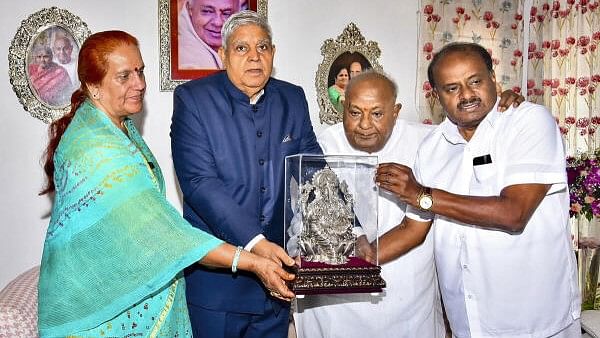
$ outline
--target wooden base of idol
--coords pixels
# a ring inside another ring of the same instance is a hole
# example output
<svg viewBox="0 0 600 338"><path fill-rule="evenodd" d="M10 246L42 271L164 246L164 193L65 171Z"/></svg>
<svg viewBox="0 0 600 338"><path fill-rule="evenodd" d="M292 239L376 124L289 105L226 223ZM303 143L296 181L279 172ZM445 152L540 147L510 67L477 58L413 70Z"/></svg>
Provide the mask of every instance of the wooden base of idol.
<svg viewBox="0 0 600 338"><path fill-rule="evenodd" d="M299 266L296 266L292 272L296 274L296 279L289 284L290 289L297 295L326 294L351 293L377 293L382 291L386 284L381 275L381 267L370 263L358 257L350 257L348 263L337 265L333 265L317 262L310 262L302 259Z"/></svg>

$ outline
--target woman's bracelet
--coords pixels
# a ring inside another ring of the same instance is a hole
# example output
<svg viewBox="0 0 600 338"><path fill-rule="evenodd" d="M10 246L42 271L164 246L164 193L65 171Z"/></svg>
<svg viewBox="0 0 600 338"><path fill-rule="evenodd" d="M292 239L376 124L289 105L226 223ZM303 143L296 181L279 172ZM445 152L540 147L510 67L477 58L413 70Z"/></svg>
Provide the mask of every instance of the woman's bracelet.
<svg viewBox="0 0 600 338"><path fill-rule="evenodd" d="M233 259L231 269L232 273L236 273L237 271L237 266L239 262L240 256L243 249L243 247L242 246L238 246L236 249Z"/></svg>

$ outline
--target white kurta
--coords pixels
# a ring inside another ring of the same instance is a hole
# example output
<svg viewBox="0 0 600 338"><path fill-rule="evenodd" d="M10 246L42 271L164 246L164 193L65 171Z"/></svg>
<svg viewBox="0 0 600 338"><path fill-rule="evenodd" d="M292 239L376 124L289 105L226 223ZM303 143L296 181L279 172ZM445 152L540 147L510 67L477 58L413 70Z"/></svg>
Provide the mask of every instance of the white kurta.
<svg viewBox="0 0 600 338"><path fill-rule="evenodd" d="M222 62L218 54L197 35L193 27L187 7L187 0L182 8L178 17L178 60L180 69L222 69Z"/></svg>
<svg viewBox="0 0 600 338"><path fill-rule="evenodd" d="M65 64L60 63L58 60L55 60L55 64L56 63L64 68L67 72L69 76L74 89L79 88L80 84L78 77L77 70L77 62L76 55L74 59L73 57L70 62Z"/></svg>
<svg viewBox="0 0 600 338"><path fill-rule="evenodd" d="M445 336L433 255L433 237L430 232L423 244L397 259L382 266L382 277L386 280L387 286L381 295L357 294L307 296L303 299L298 299L297 310L294 315L298 338L326 338L403 337L408 338L423 337L432 338ZM390 138L382 150L371 155L377 155L380 163L387 162L396 162L412 167L418 145L431 129L427 125L414 124L398 119ZM402 221L406 205L385 192L381 192L378 203L380 234L384 234ZM340 123L325 130L319 137L319 142L325 154L360 155L368 155L351 147L344 134L343 125Z"/></svg>
<svg viewBox="0 0 600 338"><path fill-rule="evenodd" d="M425 185L458 194L476 196L499 196L504 187L519 184L550 184L551 188L531 217L522 233L514 234L481 228L440 216L435 216L435 256L441 291L453 333L456 337L547 337L555 334L573 323L579 316L580 304L576 274L577 268L571 242L568 220L569 200L562 139L552 115L543 107L526 102L501 114L493 109L480 124L468 143L458 132L457 127L448 120L444 122L424 140L419 149L415 166L415 176ZM421 213L408 206L407 217L419 219ZM473 159L487 155L492 159L474 166Z"/></svg>

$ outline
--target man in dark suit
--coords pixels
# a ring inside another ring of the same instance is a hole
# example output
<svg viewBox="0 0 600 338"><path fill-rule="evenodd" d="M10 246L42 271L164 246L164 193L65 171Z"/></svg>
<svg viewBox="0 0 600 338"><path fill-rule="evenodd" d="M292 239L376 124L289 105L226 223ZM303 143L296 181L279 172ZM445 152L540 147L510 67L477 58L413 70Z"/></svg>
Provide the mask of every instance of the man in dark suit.
<svg viewBox="0 0 600 338"><path fill-rule="evenodd" d="M284 156L300 153L322 153L311 126L305 94L300 87L270 77L272 71L274 51L270 28L265 20L252 11L242 11L230 17L223 27L223 45L218 52L227 71L181 85L175 91L171 134L174 165L184 197L184 217L192 224L228 242L279 262L290 260L283 249ZM198 266L186 271L187 297L195 337L241 337L248 338L287 337L289 303L277 299L278 295L264 289L257 278L250 274Z"/></svg>

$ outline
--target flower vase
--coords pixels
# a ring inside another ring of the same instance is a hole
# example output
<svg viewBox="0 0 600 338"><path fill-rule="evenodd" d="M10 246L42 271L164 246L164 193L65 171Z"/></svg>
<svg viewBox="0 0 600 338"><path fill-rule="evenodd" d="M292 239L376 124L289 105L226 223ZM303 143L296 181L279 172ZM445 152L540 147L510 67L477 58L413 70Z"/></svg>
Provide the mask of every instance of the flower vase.
<svg viewBox="0 0 600 338"><path fill-rule="evenodd" d="M578 252L579 274L579 279L582 301L582 310L600 309L600 300L597 294L598 288L598 277L600 269L600 222L598 218L594 217L590 220L582 216L578 216Z"/></svg>

